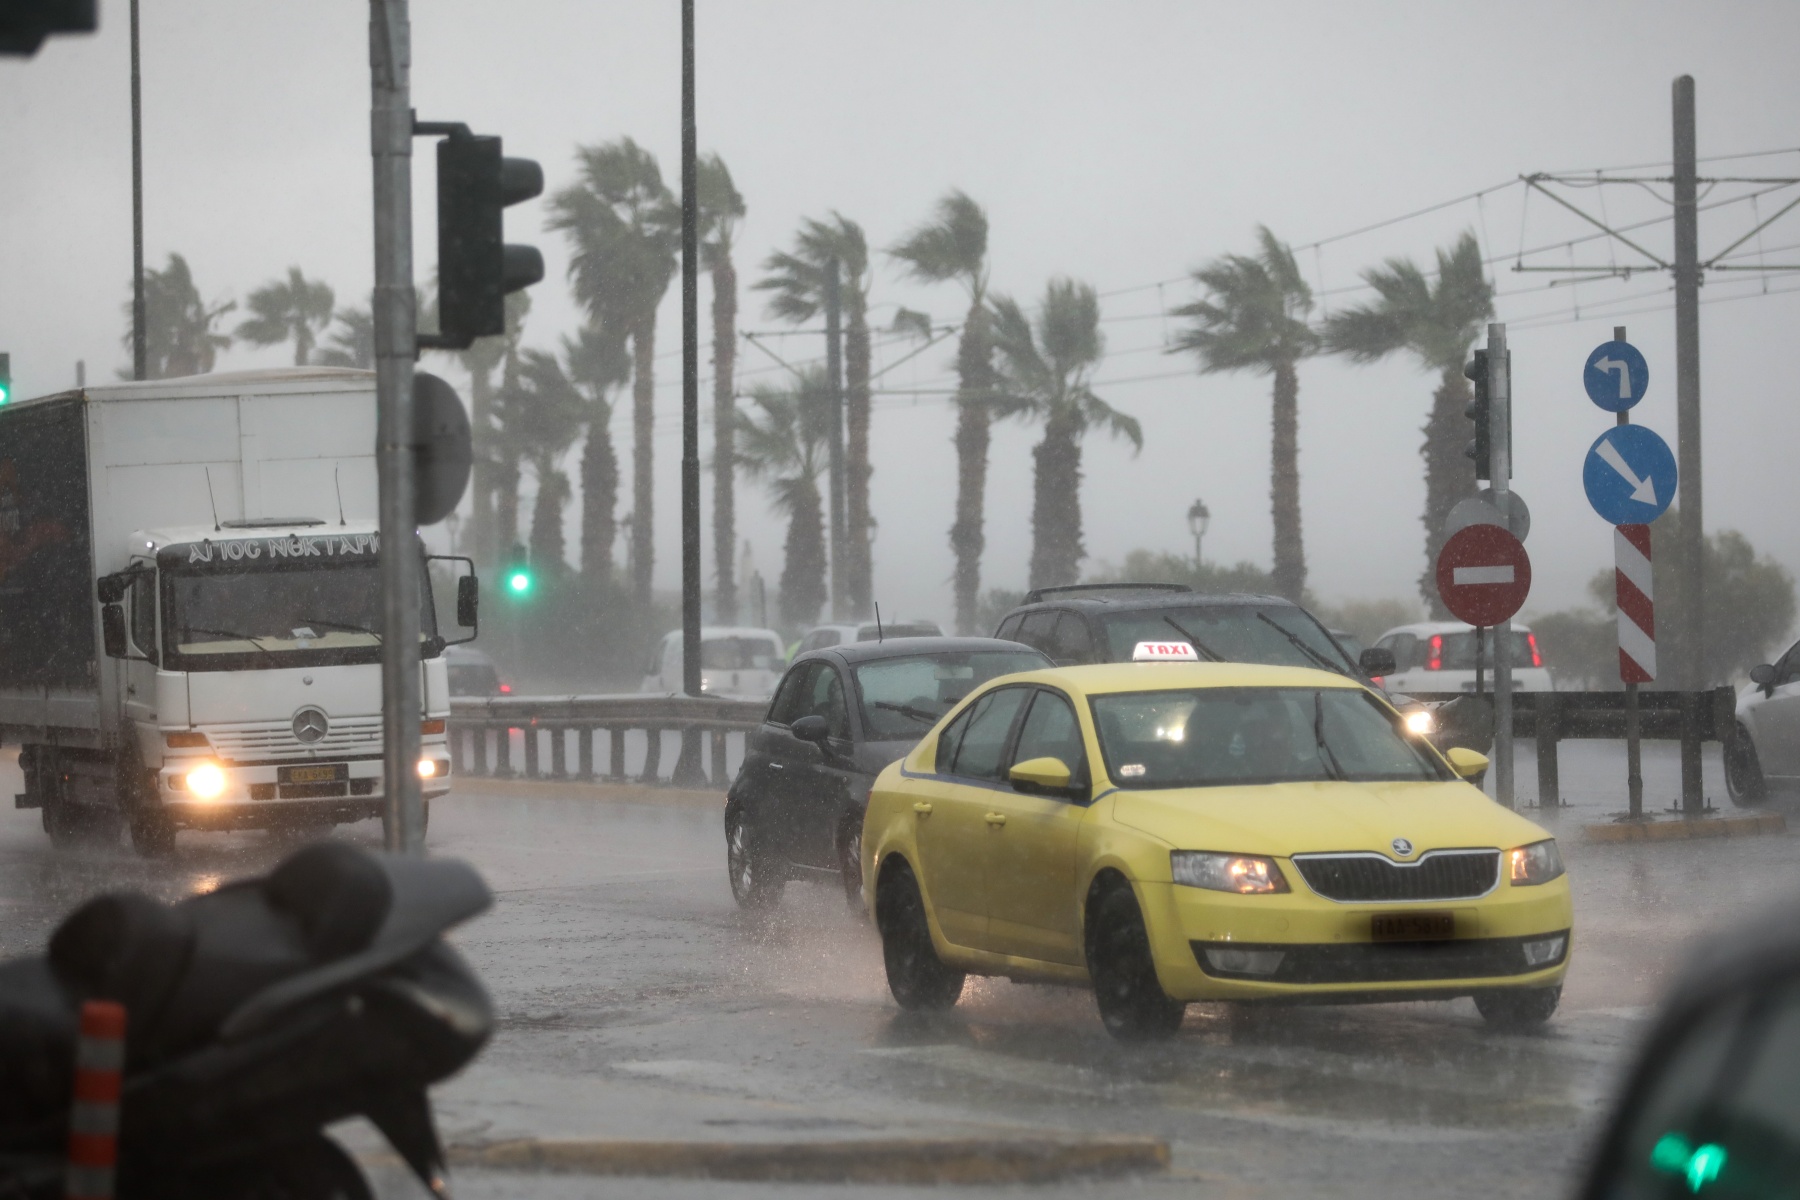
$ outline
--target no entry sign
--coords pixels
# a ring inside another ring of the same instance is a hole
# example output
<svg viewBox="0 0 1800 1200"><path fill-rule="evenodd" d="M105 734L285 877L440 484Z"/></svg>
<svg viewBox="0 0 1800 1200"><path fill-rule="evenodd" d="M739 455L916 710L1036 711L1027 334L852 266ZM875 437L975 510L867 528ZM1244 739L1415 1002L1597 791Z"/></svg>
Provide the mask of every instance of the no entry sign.
<svg viewBox="0 0 1800 1200"><path fill-rule="evenodd" d="M1531 580L1530 561L1522 542L1507 529L1497 525L1479 524L1460 529L1447 540L1439 555L1436 571L1437 584L1444 604L1459 619L1474 626L1490 626L1509 619L1519 610L1529 592Z"/></svg>

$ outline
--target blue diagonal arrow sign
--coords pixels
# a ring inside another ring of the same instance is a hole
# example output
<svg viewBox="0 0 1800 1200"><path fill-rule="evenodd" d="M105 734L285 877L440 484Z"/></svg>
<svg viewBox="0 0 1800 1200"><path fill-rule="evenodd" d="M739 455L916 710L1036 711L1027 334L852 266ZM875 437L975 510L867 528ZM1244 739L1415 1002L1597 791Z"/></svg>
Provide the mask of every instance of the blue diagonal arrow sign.
<svg viewBox="0 0 1800 1200"><path fill-rule="evenodd" d="M1677 483L1676 459L1665 440L1642 425L1624 425L1608 430L1591 445L1583 468L1583 484L1591 504L1601 517L1614 525L1648 523L1660 516L1674 499Z"/></svg>

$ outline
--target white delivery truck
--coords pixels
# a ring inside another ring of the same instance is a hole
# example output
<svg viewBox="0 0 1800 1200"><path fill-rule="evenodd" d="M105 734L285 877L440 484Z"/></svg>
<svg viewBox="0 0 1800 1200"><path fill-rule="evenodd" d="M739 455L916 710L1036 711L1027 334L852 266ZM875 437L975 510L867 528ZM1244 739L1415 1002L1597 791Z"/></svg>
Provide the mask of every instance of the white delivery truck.
<svg viewBox="0 0 1800 1200"><path fill-rule="evenodd" d="M422 542L384 548L369 514L377 510L375 384L370 371L302 367L92 387L0 407L0 739L18 746L25 788L15 805L40 809L44 828L55 844L116 840L124 828L141 854L168 853L178 829L284 828L317 831L382 812L381 553L425 554ZM433 588L426 587L421 616L422 756L418 766L428 798L448 791L448 686ZM477 598L472 562L454 558L456 610L450 641L472 638Z"/></svg>

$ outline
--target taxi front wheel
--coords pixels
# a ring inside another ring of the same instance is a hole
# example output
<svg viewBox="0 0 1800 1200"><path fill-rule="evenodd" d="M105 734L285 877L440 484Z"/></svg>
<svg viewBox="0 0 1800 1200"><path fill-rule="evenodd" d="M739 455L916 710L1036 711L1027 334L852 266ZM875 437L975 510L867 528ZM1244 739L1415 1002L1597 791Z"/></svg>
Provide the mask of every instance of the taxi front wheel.
<svg viewBox="0 0 1800 1200"><path fill-rule="evenodd" d="M892 995L901 1008L912 1010L941 1010L953 1007L962 994L967 974L939 960L932 942L924 903L912 871L904 862L895 860L881 872L877 888L875 917L882 941L885 970Z"/></svg>
<svg viewBox="0 0 1800 1200"><path fill-rule="evenodd" d="M1525 1030L1539 1027L1549 1020L1560 1002L1561 986L1544 988L1496 990L1476 993L1474 998L1478 1011L1487 1023L1499 1029L1514 1030Z"/></svg>
<svg viewBox="0 0 1800 1200"><path fill-rule="evenodd" d="M1168 996L1161 987L1142 914L1130 885L1116 878L1091 901L1087 925L1087 961L1101 1018L1108 1032L1121 1041L1146 1041L1166 1039L1179 1030L1185 1013L1185 1003Z"/></svg>

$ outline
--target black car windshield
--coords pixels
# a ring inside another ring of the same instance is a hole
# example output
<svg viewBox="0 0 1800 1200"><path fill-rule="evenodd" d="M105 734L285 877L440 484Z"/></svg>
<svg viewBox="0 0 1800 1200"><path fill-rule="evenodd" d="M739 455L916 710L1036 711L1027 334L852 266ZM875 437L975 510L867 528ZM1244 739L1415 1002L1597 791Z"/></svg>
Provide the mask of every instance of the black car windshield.
<svg viewBox="0 0 1800 1200"><path fill-rule="evenodd" d="M1110 777L1122 788L1174 788L1319 781L1433 781L1451 778L1446 766L1428 749L1401 732L1393 715L1362 689L1216 688L1105 695L1091 699L1096 728Z"/></svg>
<svg viewBox="0 0 1800 1200"><path fill-rule="evenodd" d="M379 560L303 567L277 566L225 571L165 572L164 638L167 652L190 670L233 670L259 666L294 666L379 661L382 625ZM429 640L437 631L428 588L421 599L421 636Z"/></svg>
<svg viewBox="0 0 1800 1200"><path fill-rule="evenodd" d="M1144 641L1168 641L1179 636L1171 625L1171 620L1205 645L1199 654L1204 660L1210 651L1224 661L1319 668L1324 665L1283 634L1292 635L1337 670L1353 674L1357 664L1349 661L1321 626L1302 609L1283 605L1221 604L1166 607L1105 614L1100 618L1106 635L1108 661L1130 661L1136 645Z"/></svg>
<svg viewBox="0 0 1800 1200"><path fill-rule="evenodd" d="M863 727L868 740L915 740L925 734L946 712L979 685L998 676L1050 667L1050 660L1033 651L1003 651L948 652L877 660L853 668L861 698Z"/></svg>

